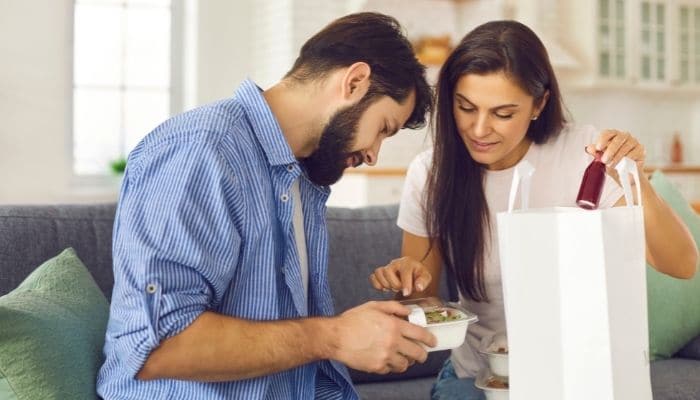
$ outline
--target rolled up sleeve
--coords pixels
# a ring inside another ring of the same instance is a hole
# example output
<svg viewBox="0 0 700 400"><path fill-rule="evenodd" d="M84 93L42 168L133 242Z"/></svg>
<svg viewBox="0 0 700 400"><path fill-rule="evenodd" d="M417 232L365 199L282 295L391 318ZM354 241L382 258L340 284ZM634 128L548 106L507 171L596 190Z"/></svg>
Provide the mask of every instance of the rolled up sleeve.
<svg viewBox="0 0 700 400"><path fill-rule="evenodd" d="M164 339L177 335L187 327L205 310L215 309L232 282L238 260L241 241L235 221L235 207L241 203L237 196L235 177L229 165L224 161L214 143L203 141L161 145L138 157L127 171L115 220L113 251L114 255L115 281L108 335L129 374L135 376L151 353Z"/></svg>

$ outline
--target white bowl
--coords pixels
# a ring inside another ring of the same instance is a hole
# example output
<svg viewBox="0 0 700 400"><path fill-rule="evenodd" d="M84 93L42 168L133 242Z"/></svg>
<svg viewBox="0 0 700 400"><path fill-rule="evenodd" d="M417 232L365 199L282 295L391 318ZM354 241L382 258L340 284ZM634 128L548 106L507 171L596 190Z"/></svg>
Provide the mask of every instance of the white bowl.
<svg viewBox="0 0 700 400"><path fill-rule="evenodd" d="M460 311L460 313L464 316L463 319L448 322L432 324L428 324L425 328L429 331L437 338L437 345L431 348L426 346L423 346L428 352L453 349L461 346L465 340L467 330L469 323L473 321L468 318L468 316Z"/></svg>
<svg viewBox="0 0 700 400"><path fill-rule="evenodd" d="M488 361L489 367L493 374L499 377L509 377L508 354L490 353L486 353Z"/></svg>
<svg viewBox="0 0 700 400"><path fill-rule="evenodd" d="M433 347L422 346L428 352L453 349L461 346L465 340L467 331L469 324L477 321L478 319L476 315L469 312L456 303L449 303L443 302L435 297L430 298L402 301L401 303L414 309L419 308L421 318L416 319L409 317L410 322L423 326L437 338L437 345ZM447 309L452 313L459 316L460 319L435 323L428 323L423 312L428 311L435 310L436 308Z"/></svg>
<svg viewBox="0 0 700 400"><path fill-rule="evenodd" d="M482 369L477 376L475 383L475 386L483 391L487 400L509 400L509 389L503 388L497 388L489 387L488 384L489 380L493 378L501 380L505 379L494 375L491 371L487 369Z"/></svg>
<svg viewBox="0 0 700 400"><path fill-rule="evenodd" d="M503 377L507 378L509 375L509 368L507 346L507 340L504 334L497 334L490 337L483 337L479 351L487 357L490 371L495 375L499 377ZM505 349L505 352L499 351L501 349Z"/></svg>

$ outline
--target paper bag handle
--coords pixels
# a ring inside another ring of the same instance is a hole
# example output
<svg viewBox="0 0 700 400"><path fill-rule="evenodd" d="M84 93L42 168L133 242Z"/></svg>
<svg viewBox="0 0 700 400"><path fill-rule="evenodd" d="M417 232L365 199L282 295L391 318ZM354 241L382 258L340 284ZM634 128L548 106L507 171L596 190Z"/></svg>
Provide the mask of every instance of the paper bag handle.
<svg viewBox="0 0 700 400"><path fill-rule="evenodd" d="M526 160L522 160L515 168L512 182L509 196L508 211L510 214L514 209L515 200L517 193L518 187L521 186L521 210L527 210L529 204L530 182L535 170L533 166Z"/></svg>
<svg viewBox="0 0 700 400"><path fill-rule="evenodd" d="M615 167L618 173L623 190L627 206L633 206L634 204L629 178L629 174L632 174L637 191L637 205L641 206L642 204L641 187L638 169L636 163L628 157L624 157Z"/></svg>

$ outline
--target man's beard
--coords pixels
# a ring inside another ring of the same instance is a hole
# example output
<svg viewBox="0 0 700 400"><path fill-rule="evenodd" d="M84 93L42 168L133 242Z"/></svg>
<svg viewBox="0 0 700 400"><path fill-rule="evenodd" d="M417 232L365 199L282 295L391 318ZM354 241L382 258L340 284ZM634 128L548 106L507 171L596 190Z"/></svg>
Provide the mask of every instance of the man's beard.
<svg viewBox="0 0 700 400"><path fill-rule="evenodd" d="M347 161L350 156L354 156L355 166L359 166L364 160L361 151L351 152L354 138L358 128L360 118L371 103L373 99L366 94L357 104L347 107L336 112L324 128L322 132L318 147L311 155L302 161L310 180L317 185L328 186L338 181L342 176L347 166Z"/></svg>

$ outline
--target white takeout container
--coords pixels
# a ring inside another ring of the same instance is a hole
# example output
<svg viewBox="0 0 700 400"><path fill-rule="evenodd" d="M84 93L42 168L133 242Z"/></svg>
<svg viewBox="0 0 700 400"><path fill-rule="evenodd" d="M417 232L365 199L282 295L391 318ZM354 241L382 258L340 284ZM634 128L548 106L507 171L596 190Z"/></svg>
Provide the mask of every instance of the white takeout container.
<svg viewBox="0 0 700 400"><path fill-rule="evenodd" d="M488 387L488 381L492 378L498 379L503 381L504 379L507 383L507 378L498 377L493 374L489 369L485 368L479 372L475 381L475 386L483 391L487 400L509 400L509 389L505 389Z"/></svg>
<svg viewBox="0 0 700 400"><path fill-rule="evenodd" d="M409 317L409 321L418 325L423 326L435 336L438 344L434 347L423 346L428 352L444 350L456 348L462 345L466 337L467 328L469 324L478 321L478 317L465 309L460 304L449 302L445 302L435 297L407 300L400 302L413 310ZM434 323L427 323L425 316L425 312L427 312L446 309L450 312L460 316L461 318L457 320Z"/></svg>
<svg viewBox="0 0 700 400"><path fill-rule="evenodd" d="M492 373L498 377L503 377L507 378L509 375L509 363L508 365L507 340L505 334L497 334L490 336L486 336L482 339L479 351L487 357L489 368ZM499 353L498 348L506 348L506 353Z"/></svg>

